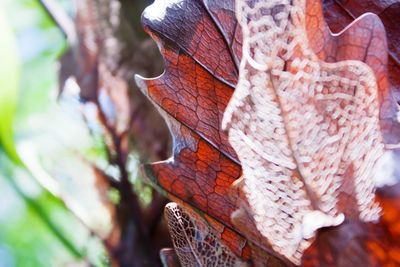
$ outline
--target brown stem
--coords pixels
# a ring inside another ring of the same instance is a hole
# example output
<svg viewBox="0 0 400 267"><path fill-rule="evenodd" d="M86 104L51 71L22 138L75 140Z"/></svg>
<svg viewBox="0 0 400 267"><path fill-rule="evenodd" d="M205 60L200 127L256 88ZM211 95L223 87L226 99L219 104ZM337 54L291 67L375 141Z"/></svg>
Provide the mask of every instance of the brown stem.
<svg viewBox="0 0 400 267"><path fill-rule="evenodd" d="M107 119L98 102L96 102L99 112L99 116L102 123L111 137L112 145L115 153L109 153L111 162L115 163L120 173L120 180L115 187L120 192L120 201L117 205L117 223L120 229L120 241L118 247L112 251L112 257L117 261L119 266L156 266L158 262L151 262L152 247L149 243L150 238L149 233L153 233L154 229L158 225L153 221L148 228L144 221L145 217L142 208L136 195L132 189L132 185L129 180L129 175L126 166L128 154L122 146L124 139L128 137L126 133L118 134L115 128L108 123ZM159 220L160 216L158 211L155 219Z"/></svg>

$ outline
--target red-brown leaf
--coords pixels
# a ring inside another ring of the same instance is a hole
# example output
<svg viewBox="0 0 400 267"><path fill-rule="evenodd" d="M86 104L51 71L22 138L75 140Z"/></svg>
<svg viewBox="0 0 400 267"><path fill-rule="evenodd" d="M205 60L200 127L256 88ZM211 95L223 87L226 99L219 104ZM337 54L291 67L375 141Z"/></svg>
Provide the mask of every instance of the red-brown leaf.
<svg viewBox="0 0 400 267"><path fill-rule="evenodd" d="M167 7L158 0L144 12L143 21L146 30L158 43L165 60L166 71L160 78L145 80L146 85L141 86L149 97L161 110L169 124L174 139L173 160L153 164L145 167L148 176L168 193L202 210L229 228L234 229L229 217L235 208L235 202L228 196L230 185L242 174L236 155L228 142L226 134L220 128L224 110L233 92L233 88L237 81L237 65L240 58L240 33L237 29L233 1L229 1L182 1L178 4L171 4ZM162 20L154 17L157 10L165 13ZM230 230L234 236L238 234Z"/></svg>

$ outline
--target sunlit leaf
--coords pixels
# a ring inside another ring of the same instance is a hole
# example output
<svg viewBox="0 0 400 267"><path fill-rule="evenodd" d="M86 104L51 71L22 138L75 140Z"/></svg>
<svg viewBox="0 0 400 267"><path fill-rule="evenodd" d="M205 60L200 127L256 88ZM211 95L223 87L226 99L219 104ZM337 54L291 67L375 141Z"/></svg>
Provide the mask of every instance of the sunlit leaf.
<svg viewBox="0 0 400 267"><path fill-rule="evenodd" d="M332 34L323 18L323 1L236 1L237 8L242 3L249 3L235 13L233 0L216 1L210 0L196 1L171 0L157 1L145 10L142 18L145 29L158 44L165 60L165 71L163 75L150 79L136 78L142 89L168 121L174 141L172 159L145 166L146 175L172 199L177 198L207 214L235 233L230 236L222 236L221 240L237 255L247 260L250 243L253 262L263 265L260 261L269 253L278 257L288 264L300 264L303 251L311 243L301 243L302 238L311 242L315 230L340 224L345 217L360 222L379 218L379 209L374 201L374 185L371 179L373 167L392 133L379 115L390 112L384 103L387 92L387 46L384 26L376 15L366 13L338 34ZM238 198L250 204L244 210L255 222L242 223L237 209L238 197L229 198L230 186L243 174L246 192ZM224 113L233 93L224 129L230 129L229 138L221 128ZM304 217L297 214L306 212L310 203L317 212ZM249 242L238 250L234 247L244 236ZM335 129L339 129L339 137L327 138L322 135L329 131L335 136ZM285 87L280 91L269 93L271 84ZM235 15L241 18L240 25L248 25L241 30ZM237 64L241 60L242 38L244 51L241 65ZM293 239L295 244L292 248L287 239ZM293 170L294 175L286 175L288 169ZM311 220L311 224L303 224L303 220ZM239 77L243 84L236 86ZM323 252L328 250L323 247L317 247ZM273 38L283 37L275 43ZM320 221L313 220L315 213ZM272 57L262 57L270 52ZM290 29L290 23L298 26ZM264 256L257 253L264 250ZM238 135L233 136L233 129Z"/></svg>

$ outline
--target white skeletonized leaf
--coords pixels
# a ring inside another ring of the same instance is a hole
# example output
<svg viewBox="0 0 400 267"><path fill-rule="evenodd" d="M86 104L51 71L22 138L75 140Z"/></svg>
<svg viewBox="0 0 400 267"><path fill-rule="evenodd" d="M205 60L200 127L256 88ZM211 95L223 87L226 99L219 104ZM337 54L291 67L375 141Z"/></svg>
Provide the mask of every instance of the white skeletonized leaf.
<svg viewBox="0 0 400 267"><path fill-rule="evenodd" d="M176 203L169 203L165 209L165 213L175 250L183 267L221 266L232 267L248 266L242 261L225 246L221 242L215 230L210 227L205 220L196 213L189 210L185 210Z"/></svg>
<svg viewBox="0 0 400 267"><path fill-rule="evenodd" d="M267 1L237 0L237 13L243 32L243 56L240 68L240 78L234 94L224 114L223 127L228 130L230 143L237 153L242 165L244 183L242 189L257 229L276 251L294 263L299 264L304 251L311 243L316 230L323 227L339 225L347 217L355 217L365 221L373 221L379 218L380 208L374 199L375 191L371 175L376 162L383 153L384 148L379 126L379 106L376 79L371 69L361 61L344 61L333 63L320 61L308 44L305 20L306 0L271 0ZM354 201L342 201L350 198Z"/></svg>

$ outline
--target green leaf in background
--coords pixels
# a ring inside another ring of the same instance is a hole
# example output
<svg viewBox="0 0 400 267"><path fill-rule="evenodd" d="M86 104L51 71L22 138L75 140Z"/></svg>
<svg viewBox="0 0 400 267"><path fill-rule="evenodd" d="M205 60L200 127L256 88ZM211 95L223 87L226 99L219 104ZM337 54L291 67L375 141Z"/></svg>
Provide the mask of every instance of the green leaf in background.
<svg viewBox="0 0 400 267"><path fill-rule="evenodd" d="M54 114L55 98L57 91L57 59L66 46L64 38L59 30L37 0L0 0L0 267L42 267L65 266L106 266L104 251L99 240L66 208L64 203L39 185L34 174L22 162L21 144L30 141L36 142L37 137L47 136L51 142L57 137L44 134L43 123L50 128L55 126L45 119L48 114ZM66 4L67 7L72 5L71 0L56 0ZM60 169L59 173L62 178L66 174ZM45 154L44 159L53 155Z"/></svg>
<svg viewBox="0 0 400 267"><path fill-rule="evenodd" d="M18 96L18 85L20 74L20 67L15 37L11 28L7 21L5 13L2 5L0 2L0 61L1 59L0 68L0 143L7 154L14 162L21 163L16 151L13 132L13 121L15 113Z"/></svg>

